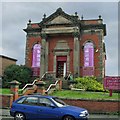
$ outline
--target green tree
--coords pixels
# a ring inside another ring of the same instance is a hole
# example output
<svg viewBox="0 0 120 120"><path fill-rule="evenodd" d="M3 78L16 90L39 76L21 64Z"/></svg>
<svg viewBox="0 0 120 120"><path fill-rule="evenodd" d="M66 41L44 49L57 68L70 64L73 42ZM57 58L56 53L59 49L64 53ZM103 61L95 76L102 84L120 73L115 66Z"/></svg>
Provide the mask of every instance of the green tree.
<svg viewBox="0 0 120 120"><path fill-rule="evenodd" d="M21 65L20 66L18 65L11 65L7 67L4 72L4 76L2 82L2 86L8 88L10 87L9 81L10 82L14 80L16 80L20 82L21 83L20 87L22 87L27 83L31 83L32 77L31 78L32 74L32 70L29 68L25 66Z"/></svg>

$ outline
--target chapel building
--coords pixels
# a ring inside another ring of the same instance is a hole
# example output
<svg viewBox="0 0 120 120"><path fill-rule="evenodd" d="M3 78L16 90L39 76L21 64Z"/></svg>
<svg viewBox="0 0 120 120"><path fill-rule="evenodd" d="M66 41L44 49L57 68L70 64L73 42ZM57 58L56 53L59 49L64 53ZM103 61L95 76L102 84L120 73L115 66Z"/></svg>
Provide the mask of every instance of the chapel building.
<svg viewBox="0 0 120 120"><path fill-rule="evenodd" d="M28 25L27 23L27 28L23 30L27 33L26 36L26 48L25 61L25 65L31 68L33 72L33 76L40 77L38 76L42 77L43 74L47 72L54 72L56 77L57 78L64 77L69 73L70 73L76 77L90 76L94 76L100 79L104 78L105 74L105 67L106 53L105 49L104 36L106 36L106 26L107 25L103 24L103 19L99 15L97 19L84 20L83 15L80 19L76 11L74 15L70 15L66 13L60 8L58 8L54 13L47 17L46 17L45 13L42 20L43 21L36 23L32 23L30 19Z"/></svg>

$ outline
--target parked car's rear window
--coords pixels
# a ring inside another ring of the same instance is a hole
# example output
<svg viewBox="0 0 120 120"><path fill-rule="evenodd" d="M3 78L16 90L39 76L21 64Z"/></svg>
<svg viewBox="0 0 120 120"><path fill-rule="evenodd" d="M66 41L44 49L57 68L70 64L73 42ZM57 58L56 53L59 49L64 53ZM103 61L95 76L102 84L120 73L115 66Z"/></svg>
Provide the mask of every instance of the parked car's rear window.
<svg viewBox="0 0 120 120"><path fill-rule="evenodd" d="M38 97L27 97L24 101L23 103L25 104L36 105L37 105L38 101Z"/></svg>

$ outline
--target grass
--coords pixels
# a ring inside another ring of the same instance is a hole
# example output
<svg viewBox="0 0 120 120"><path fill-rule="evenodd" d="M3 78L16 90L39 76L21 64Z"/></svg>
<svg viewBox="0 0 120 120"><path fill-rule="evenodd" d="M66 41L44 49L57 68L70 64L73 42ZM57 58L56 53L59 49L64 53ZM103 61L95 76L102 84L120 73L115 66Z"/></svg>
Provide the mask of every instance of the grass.
<svg viewBox="0 0 120 120"><path fill-rule="evenodd" d="M50 95L64 98L69 98L73 99L71 98L78 99L95 99L110 100L118 100L119 98L118 97L118 93L113 93L111 97L110 97L108 92L94 92L80 91L75 91L68 90L64 90L60 91L56 91Z"/></svg>
<svg viewBox="0 0 120 120"><path fill-rule="evenodd" d="M109 95L109 92L95 92L81 91L76 91L66 90L62 90L60 91L56 91L49 95L65 98L69 98L74 99L72 98L77 99L96 99L111 100L119 100L118 93L113 93L111 98ZM10 89L8 89L2 88L4 89L0 89L0 94L10 94L10 92L11 94Z"/></svg>
<svg viewBox="0 0 120 120"><path fill-rule="evenodd" d="M10 94L10 92L11 94L10 89L5 88L1 89L0 87L0 94Z"/></svg>

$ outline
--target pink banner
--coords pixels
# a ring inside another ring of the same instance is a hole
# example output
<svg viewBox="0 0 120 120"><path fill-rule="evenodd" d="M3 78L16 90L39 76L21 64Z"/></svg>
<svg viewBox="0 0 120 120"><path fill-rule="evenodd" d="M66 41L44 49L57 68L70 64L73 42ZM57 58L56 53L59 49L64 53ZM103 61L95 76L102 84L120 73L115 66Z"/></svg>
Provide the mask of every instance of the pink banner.
<svg viewBox="0 0 120 120"><path fill-rule="evenodd" d="M41 49L41 45L39 44L35 44L33 48L33 54L32 67L40 67L40 63Z"/></svg>
<svg viewBox="0 0 120 120"><path fill-rule="evenodd" d="M40 68L37 67L35 68L36 67L32 68L33 76L39 76L40 74Z"/></svg>
<svg viewBox="0 0 120 120"><path fill-rule="evenodd" d="M94 65L94 50L93 43L88 42L88 43L85 44L84 49L84 67L93 67Z"/></svg>
<svg viewBox="0 0 120 120"><path fill-rule="evenodd" d="M39 44L35 44L33 48L33 55L32 64L32 68L33 76L39 76L40 74L40 64L41 50L41 45Z"/></svg>
<svg viewBox="0 0 120 120"><path fill-rule="evenodd" d="M83 76L94 76L94 67L83 67Z"/></svg>

